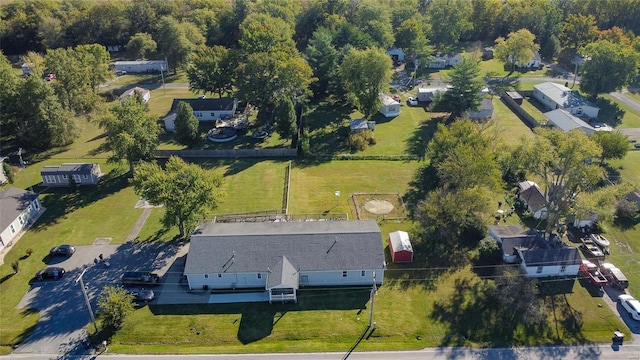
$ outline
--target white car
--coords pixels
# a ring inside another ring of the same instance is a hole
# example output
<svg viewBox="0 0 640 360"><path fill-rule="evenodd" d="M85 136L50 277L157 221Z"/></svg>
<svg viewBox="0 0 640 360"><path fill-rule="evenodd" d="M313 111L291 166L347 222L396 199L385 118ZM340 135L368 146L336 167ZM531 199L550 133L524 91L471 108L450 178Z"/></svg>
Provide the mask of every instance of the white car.
<svg viewBox="0 0 640 360"><path fill-rule="evenodd" d="M407 100L408 105L412 106L416 106L418 105L418 101L417 99L413 97L409 97Z"/></svg>
<svg viewBox="0 0 640 360"><path fill-rule="evenodd" d="M618 297L618 300L620 303L631 316L634 319L640 321L640 302L630 295L623 294Z"/></svg>

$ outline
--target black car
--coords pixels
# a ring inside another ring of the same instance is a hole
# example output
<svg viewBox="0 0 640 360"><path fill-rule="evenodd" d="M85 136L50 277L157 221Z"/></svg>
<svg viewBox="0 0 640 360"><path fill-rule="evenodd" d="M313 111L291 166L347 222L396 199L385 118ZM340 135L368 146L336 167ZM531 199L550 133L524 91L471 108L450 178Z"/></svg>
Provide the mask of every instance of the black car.
<svg viewBox="0 0 640 360"><path fill-rule="evenodd" d="M134 296L134 300L138 302L148 302L153 300L155 296L153 290L141 288L138 289L131 289L130 288L129 293Z"/></svg>
<svg viewBox="0 0 640 360"><path fill-rule="evenodd" d="M73 246L64 244L66 245L64 245L56 246L51 249L49 254L52 256L67 256L69 257L74 254L76 250Z"/></svg>
<svg viewBox="0 0 640 360"><path fill-rule="evenodd" d="M157 274L149 272L124 272L122 279L122 284L127 285L159 285L160 278Z"/></svg>
<svg viewBox="0 0 640 360"><path fill-rule="evenodd" d="M65 273L64 269L60 267L48 267L44 269L39 271L35 274L35 279L39 280L52 279L56 280L61 278Z"/></svg>

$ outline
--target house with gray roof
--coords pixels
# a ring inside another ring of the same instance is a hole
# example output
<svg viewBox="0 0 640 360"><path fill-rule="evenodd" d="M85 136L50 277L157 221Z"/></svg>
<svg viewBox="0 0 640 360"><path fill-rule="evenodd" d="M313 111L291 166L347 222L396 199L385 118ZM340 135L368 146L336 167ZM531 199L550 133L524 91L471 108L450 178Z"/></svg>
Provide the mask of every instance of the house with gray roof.
<svg viewBox="0 0 640 360"><path fill-rule="evenodd" d="M560 84L552 82L547 82L535 85L534 84L533 96L550 110L563 109L576 116L586 116L590 118L597 118L600 109L592 103L588 101L577 92L570 89Z"/></svg>
<svg viewBox="0 0 640 360"><path fill-rule="evenodd" d="M13 187L0 192L0 249L2 249L15 239L20 232L24 229L45 210L40 203L38 194L33 192Z"/></svg>
<svg viewBox="0 0 640 360"><path fill-rule="evenodd" d="M526 181L518 183L519 193L518 197L525 205L535 219L546 219L547 215L547 209L548 201L546 196L535 182L531 181Z"/></svg>
<svg viewBox="0 0 640 360"><path fill-rule="evenodd" d="M60 165L44 166L41 171L42 184L46 186L57 187L69 187L73 183L78 186L97 185L103 174L98 163L64 163Z"/></svg>
<svg viewBox="0 0 640 360"><path fill-rule="evenodd" d="M147 103L150 99L151 95L151 92L147 89L146 89L139 87L134 87L132 88L127 90L121 95L120 95L119 99L123 99L133 97L137 94L139 95L143 103Z"/></svg>
<svg viewBox="0 0 640 360"><path fill-rule="evenodd" d="M219 119L230 119L234 116L238 106L238 100L235 98L208 98L201 97L197 98L192 98L174 99L169 112L163 119L167 131L174 131L175 127L175 121L177 113L177 108L180 102L184 102L190 105L193 110L193 115L197 118L199 122L213 122Z"/></svg>
<svg viewBox="0 0 640 360"><path fill-rule="evenodd" d="M543 114L547 120L547 124L549 127L561 129L562 131L567 132L577 129L583 132L589 136L597 130L583 120L573 115L569 112L563 109L556 109Z"/></svg>
<svg viewBox="0 0 640 360"><path fill-rule="evenodd" d="M380 229L374 220L361 221L328 221L229 223L206 223L192 234L184 271L190 290L213 290L228 291L253 289L268 294L265 299L271 302L297 301L298 289L304 287L367 286L382 285L386 265Z"/></svg>
<svg viewBox="0 0 640 360"><path fill-rule="evenodd" d="M501 245L503 259L504 263L519 263L522 271L526 277L545 277L550 276L573 277L577 276L581 262L580 254L577 248L566 246L560 237L554 234L548 236L534 229L524 230L520 225L510 225L504 226L494 225L489 227L489 235Z"/></svg>
<svg viewBox="0 0 640 360"><path fill-rule="evenodd" d="M491 99L487 98L483 98L478 109L474 111L469 111L465 112L465 116L473 120L482 121L487 120L492 118L494 110L494 107Z"/></svg>

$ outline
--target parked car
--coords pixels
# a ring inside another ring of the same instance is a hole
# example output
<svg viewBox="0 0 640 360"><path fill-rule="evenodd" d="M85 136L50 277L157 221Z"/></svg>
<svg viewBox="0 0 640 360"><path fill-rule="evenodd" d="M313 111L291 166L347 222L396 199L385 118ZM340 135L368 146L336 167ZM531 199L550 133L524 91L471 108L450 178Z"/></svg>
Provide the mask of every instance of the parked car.
<svg viewBox="0 0 640 360"><path fill-rule="evenodd" d="M159 285L160 278L157 274L149 272L124 272L122 279L122 284L127 285Z"/></svg>
<svg viewBox="0 0 640 360"><path fill-rule="evenodd" d="M640 321L640 302L630 295L626 294L623 294L618 297L618 300L620 303L630 315L634 319Z"/></svg>
<svg viewBox="0 0 640 360"><path fill-rule="evenodd" d="M66 245L60 245L52 248L49 253L52 256L65 256L69 257L73 255L74 254L76 250L73 246L65 244Z"/></svg>
<svg viewBox="0 0 640 360"><path fill-rule="evenodd" d="M628 280L621 270L610 263L603 263L600 265L600 269L603 274L608 280L610 285L618 288L623 290L628 288L629 284Z"/></svg>
<svg viewBox="0 0 640 360"><path fill-rule="evenodd" d="M122 76L127 74L127 71L121 70L117 70L116 72L115 70L115 75L118 76Z"/></svg>
<svg viewBox="0 0 640 360"><path fill-rule="evenodd" d="M48 73L50 74L46 74L44 78L46 81L50 81L56 78L56 74L52 73Z"/></svg>
<svg viewBox="0 0 640 360"><path fill-rule="evenodd" d="M409 97L407 100L407 104L411 106L416 106L418 105L418 101L417 99L413 97Z"/></svg>
<svg viewBox="0 0 640 360"><path fill-rule="evenodd" d="M56 280L61 278L65 273L64 269L60 267L48 267L39 271L35 274L35 278L38 280L52 279Z"/></svg>
<svg viewBox="0 0 640 360"><path fill-rule="evenodd" d="M155 294L154 294L153 290L141 288L137 289L138 288L134 289L129 289L129 293L134 296L134 300L136 301L143 302L148 302L154 299Z"/></svg>

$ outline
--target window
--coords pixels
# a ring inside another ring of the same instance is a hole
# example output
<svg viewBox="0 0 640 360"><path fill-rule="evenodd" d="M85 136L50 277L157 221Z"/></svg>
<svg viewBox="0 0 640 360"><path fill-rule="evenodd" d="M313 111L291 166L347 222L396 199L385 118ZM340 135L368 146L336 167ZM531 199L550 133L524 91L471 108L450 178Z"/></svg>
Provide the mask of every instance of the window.
<svg viewBox="0 0 640 360"><path fill-rule="evenodd" d="M24 223L22 215L20 215L18 216L18 220L20 224L21 225L25 224Z"/></svg>
<svg viewBox="0 0 640 360"><path fill-rule="evenodd" d="M72 176L74 181L77 183L81 182L81 180L80 175L76 174L73 174Z"/></svg>
<svg viewBox="0 0 640 360"><path fill-rule="evenodd" d="M215 115L216 117L215 112L211 112L210 115L211 117L215 117Z"/></svg>
<svg viewBox="0 0 640 360"><path fill-rule="evenodd" d="M347 271L343 271L342 274L343 277L347 277Z"/></svg>
<svg viewBox="0 0 640 360"><path fill-rule="evenodd" d="M69 179L67 178L69 177L65 174L66 175L62 175L62 179L65 180Z"/></svg>
<svg viewBox="0 0 640 360"><path fill-rule="evenodd" d="M15 233L15 229L12 223L10 226L10 230L13 235Z"/></svg>
<svg viewBox="0 0 640 360"><path fill-rule="evenodd" d="M88 175L86 174L84 174L82 175L83 179L88 179Z"/></svg>
<svg viewBox="0 0 640 360"><path fill-rule="evenodd" d="M204 274L204 278L207 279L208 279L208 274Z"/></svg>
<svg viewBox="0 0 640 360"><path fill-rule="evenodd" d="M45 181L48 183L56 183L56 179L55 176L50 175L46 175L45 177Z"/></svg>
<svg viewBox="0 0 640 360"><path fill-rule="evenodd" d="M219 277L217 278L222 278L222 274L220 273L216 275Z"/></svg>
<svg viewBox="0 0 640 360"><path fill-rule="evenodd" d="M261 273L257 273L257 278L260 279L262 278L262 274Z"/></svg>
<svg viewBox="0 0 640 360"><path fill-rule="evenodd" d="M561 268L560 272L565 272L566 270L566 265L562 265Z"/></svg>
<svg viewBox="0 0 640 360"><path fill-rule="evenodd" d="M536 272L537 273L542 273L543 267L544 266L538 266Z"/></svg>
<svg viewBox="0 0 640 360"><path fill-rule="evenodd" d="M363 270L362 272L361 270L361 276L363 276L364 277L366 273L367 272Z"/></svg>

